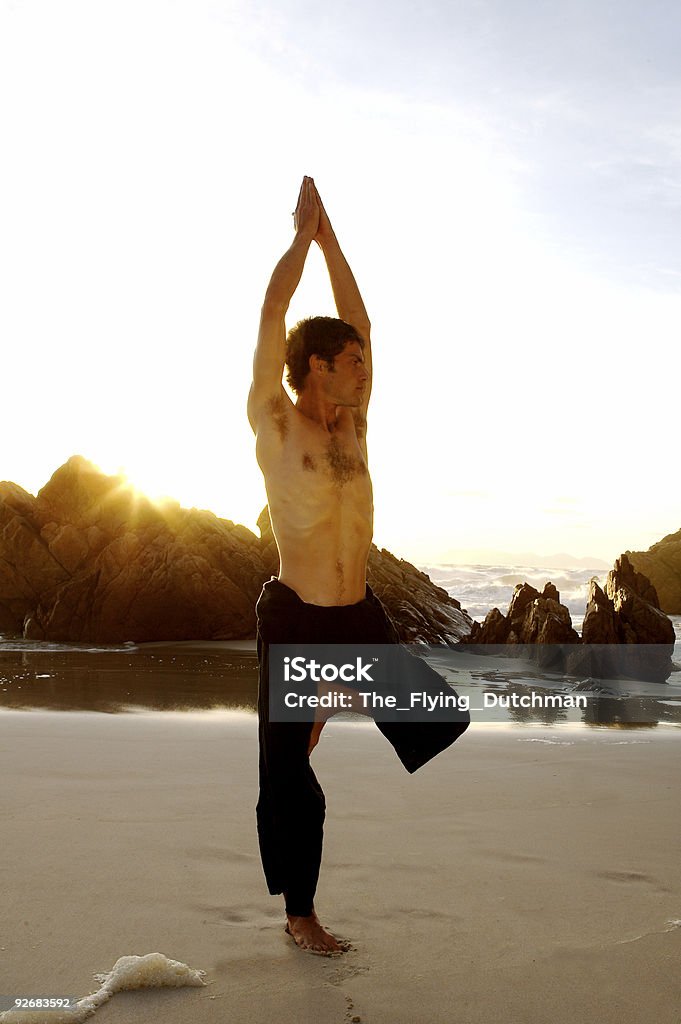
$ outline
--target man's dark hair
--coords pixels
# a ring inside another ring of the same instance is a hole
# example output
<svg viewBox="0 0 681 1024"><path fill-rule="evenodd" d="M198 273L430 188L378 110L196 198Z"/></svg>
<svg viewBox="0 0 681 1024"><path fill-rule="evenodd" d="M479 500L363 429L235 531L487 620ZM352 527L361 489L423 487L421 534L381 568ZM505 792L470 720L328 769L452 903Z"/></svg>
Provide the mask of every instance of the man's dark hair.
<svg viewBox="0 0 681 1024"><path fill-rule="evenodd" d="M364 340L353 326L340 319L322 316L304 318L291 328L286 338L286 357L285 361L287 369L286 381L297 395L304 389L305 380L309 372L309 360L311 355L317 355L325 361L329 369L333 369L333 363L335 356L341 353L348 342L357 341L364 349Z"/></svg>

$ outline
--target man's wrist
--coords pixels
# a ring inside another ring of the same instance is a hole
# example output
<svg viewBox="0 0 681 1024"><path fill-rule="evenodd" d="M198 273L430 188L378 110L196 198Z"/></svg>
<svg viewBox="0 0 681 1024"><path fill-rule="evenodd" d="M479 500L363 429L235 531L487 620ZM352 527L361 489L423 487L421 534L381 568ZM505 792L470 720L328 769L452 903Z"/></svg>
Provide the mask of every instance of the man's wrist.
<svg viewBox="0 0 681 1024"><path fill-rule="evenodd" d="M334 249L341 249L335 234L332 229L329 233L322 235L316 235L314 240L323 252Z"/></svg>
<svg viewBox="0 0 681 1024"><path fill-rule="evenodd" d="M301 247L309 248L315 236L308 231L297 230L294 236L293 245Z"/></svg>

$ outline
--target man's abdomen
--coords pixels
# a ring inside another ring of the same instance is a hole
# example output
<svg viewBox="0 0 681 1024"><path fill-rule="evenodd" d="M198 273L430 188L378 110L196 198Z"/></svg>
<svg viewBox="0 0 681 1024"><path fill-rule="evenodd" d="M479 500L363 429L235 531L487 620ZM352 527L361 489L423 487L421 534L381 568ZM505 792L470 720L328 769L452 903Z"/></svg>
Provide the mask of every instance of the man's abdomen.
<svg viewBox="0 0 681 1024"><path fill-rule="evenodd" d="M289 524L279 525L272 523L280 555L280 580L296 592L307 603L327 606L352 604L363 599L365 595L367 562L372 538L372 520L366 516L352 517L345 515L341 520L335 519L310 529L295 529Z"/></svg>
<svg viewBox="0 0 681 1024"><path fill-rule="evenodd" d="M323 605L346 605L364 599L367 561L373 534L373 495L369 473L359 474L344 484L332 483L323 475L292 472L282 480L281 472L266 479L272 528L280 555L280 579L308 603Z"/></svg>

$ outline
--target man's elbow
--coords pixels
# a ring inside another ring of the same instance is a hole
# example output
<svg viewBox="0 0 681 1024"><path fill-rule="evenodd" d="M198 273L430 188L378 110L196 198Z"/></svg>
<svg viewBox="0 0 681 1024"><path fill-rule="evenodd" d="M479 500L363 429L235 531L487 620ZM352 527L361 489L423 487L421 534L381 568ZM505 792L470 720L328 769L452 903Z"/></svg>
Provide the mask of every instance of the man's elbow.
<svg viewBox="0 0 681 1024"><path fill-rule="evenodd" d="M370 338L371 324L368 318L356 316L354 317L349 317L347 322L351 324L363 339L368 342Z"/></svg>
<svg viewBox="0 0 681 1024"><path fill-rule="evenodd" d="M263 302L261 313L262 318L283 319L288 309L289 303L285 298L276 294L268 291Z"/></svg>

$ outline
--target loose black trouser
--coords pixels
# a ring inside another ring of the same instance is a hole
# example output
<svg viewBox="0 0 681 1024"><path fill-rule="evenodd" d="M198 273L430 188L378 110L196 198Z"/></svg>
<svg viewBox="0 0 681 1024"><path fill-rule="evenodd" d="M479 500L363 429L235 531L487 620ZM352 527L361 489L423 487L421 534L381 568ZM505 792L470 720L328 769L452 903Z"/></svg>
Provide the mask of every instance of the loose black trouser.
<svg viewBox="0 0 681 1024"><path fill-rule="evenodd" d="M259 717L259 796L256 811L261 859L270 894L285 893L287 914L304 916L311 915L321 861L326 799L309 761L308 750L313 722L270 722L269 707L269 644L333 644L399 644L398 633L383 606L367 583L365 598L356 604L326 607L304 603L294 591L274 577L264 585L256 606L259 671L258 713ZM463 734L470 721L468 713L459 713L457 721L433 721L375 722L411 774ZM402 648L417 689L432 695L453 693L452 689L425 661Z"/></svg>

